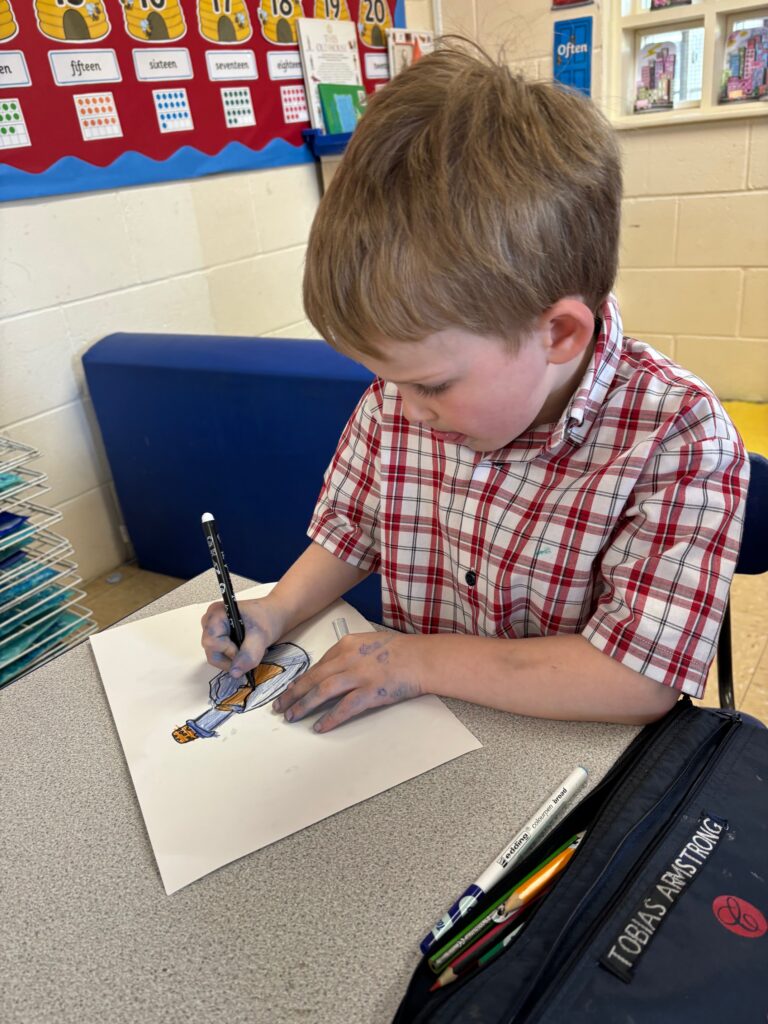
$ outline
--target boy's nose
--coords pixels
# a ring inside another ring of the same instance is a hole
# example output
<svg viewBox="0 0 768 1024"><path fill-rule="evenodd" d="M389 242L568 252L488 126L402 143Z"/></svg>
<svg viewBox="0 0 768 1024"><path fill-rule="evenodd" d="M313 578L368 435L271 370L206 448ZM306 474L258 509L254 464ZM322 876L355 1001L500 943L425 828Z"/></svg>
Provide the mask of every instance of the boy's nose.
<svg viewBox="0 0 768 1024"><path fill-rule="evenodd" d="M403 414L408 421L416 424L423 423L428 424L436 419L434 413L427 406L401 396L402 398L402 408Z"/></svg>

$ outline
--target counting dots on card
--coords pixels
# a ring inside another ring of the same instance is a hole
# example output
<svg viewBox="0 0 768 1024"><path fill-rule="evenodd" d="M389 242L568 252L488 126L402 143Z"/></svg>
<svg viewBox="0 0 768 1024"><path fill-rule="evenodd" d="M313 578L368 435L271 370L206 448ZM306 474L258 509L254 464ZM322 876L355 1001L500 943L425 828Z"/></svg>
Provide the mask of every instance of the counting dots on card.
<svg viewBox="0 0 768 1024"><path fill-rule="evenodd" d="M304 87L300 85L287 85L280 88L281 99L285 123L309 122L309 114Z"/></svg>
<svg viewBox="0 0 768 1024"><path fill-rule="evenodd" d="M250 126L254 126L256 122L250 89L246 87L220 89L227 128L236 128Z"/></svg>
<svg viewBox="0 0 768 1024"><path fill-rule="evenodd" d="M19 100L9 98L0 102L0 148L27 146L31 145Z"/></svg>
<svg viewBox="0 0 768 1024"><path fill-rule="evenodd" d="M84 140L88 141L110 137L121 137L123 133L112 92L80 94L73 96L76 108L81 131Z"/></svg>
<svg viewBox="0 0 768 1024"><path fill-rule="evenodd" d="M193 130L194 126L188 101L186 89L153 90L153 98L157 115L159 128L162 133Z"/></svg>

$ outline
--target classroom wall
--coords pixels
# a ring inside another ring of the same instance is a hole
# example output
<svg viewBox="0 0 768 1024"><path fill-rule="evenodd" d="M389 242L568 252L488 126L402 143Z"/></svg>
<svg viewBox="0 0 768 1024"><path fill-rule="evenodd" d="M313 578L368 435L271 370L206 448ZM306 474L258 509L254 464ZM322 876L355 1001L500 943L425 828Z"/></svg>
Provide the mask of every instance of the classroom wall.
<svg viewBox="0 0 768 1024"><path fill-rule="evenodd" d="M108 468L82 378L80 356L94 341L115 330L205 332L300 337L314 336L300 302L301 268L309 227L321 193L314 165L211 177L192 181L0 205L0 433L40 448L43 454L35 466L49 474L52 490L41 500L62 510L65 520L55 528L71 540L85 580L107 571L128 557ZM708 380L723 398L768 399L768 124L726 123L622 132L627 189L621 274L618 285L628 331L647 338ZM551 10L544 0L438 0L443 32L458 31L494 51L503 42L510 62L534 77L551 77ZM434 27L434 0L406 0L406 19L412 27ZM596 18L595 96L601 93L599 7L580 9Z"/></svg>
<svg viewBox="0 0 768 1024"><path fill-rule="evenodd" d="M768 118L652 128L648 127L620 132L625 178L621 264L616 290L622 305L626 331L652 343L707 381L723 399L768 401ZM572 17L593 16L593 94L598 103L603 99L601 8L599 4L553 13L547 0L437 0L444 33L457 32L473 39L494 54L503 44L508 62L531 77L552 78L552 22ZM421 4L417 14L425 20L417 27L432 27L432 4Z"/></svg>
<svg viewBox="0 0 768 1024"><path fill-rule="evenodd" d="M48 474L52 490L39 500L62 511L65 518L53 528L70 539L84 580L101 574L123 562L130 552L120 530L120 520L107 463L82 376L81 356L96 340L113 331L154 331L307 337L315 334L303 315L300 292L302 264L309 227L320 196L316 166L308 164L289 168L217 176L185 182L0 204L0 434L39 448L43 455L31 466Z"/></svg>

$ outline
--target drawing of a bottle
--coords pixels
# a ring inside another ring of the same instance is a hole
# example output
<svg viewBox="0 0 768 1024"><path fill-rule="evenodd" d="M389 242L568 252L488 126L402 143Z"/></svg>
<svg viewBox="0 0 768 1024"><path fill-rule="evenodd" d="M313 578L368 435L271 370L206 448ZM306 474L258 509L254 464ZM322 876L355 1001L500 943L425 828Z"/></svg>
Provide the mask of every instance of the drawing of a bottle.
<svg viewBox="0 0 768 1024"><path fill-rule="evenodd" d="M9 0L0 0L0 41L8 41L16 35L18 30Z"/></svg>
<svg viewBox="0 0 768 1024"><path fill-rule="evenodd" d="M85 42L102 38L110 32L110 24L104 6L103 0L35 0L35 12L40 31L49 38L69 42Z"/></svg>
<svg viewBox="0 0 768 1024"><path fill-rule="evenodd" d="M186 24L179 0L119 0L122 4L126 30L129 35L144 42L164 42L182 37L186 31Z"/></svg>
<svg viewBox="0 0 768 1024"><path fill-rule="evenodd" d="M314 11L314 17L320 19L347 20L351 20L349 8L346 0L315 0Z"/></svg>
<svg viewBox="0 0 768 1024"><path fill-rule="evenodd" d="M203 37L217 43L242 43L251 37L252 29L249 15L244 0L197 0L199 30Z"/></svg>
<svg viewBox="0 0 768 1024"><path fill-rule="evenodd" d="M211 679L209 686L209 707L194 719L190 719L183 725L173 729L171 735L178 744L186 744L199 739L209 739L219 736L217 729L234 714L242 714L262 707L280 695L292 681L308 669L310 662L309 655L301 647L289 642L269 646L261 663L253 672L253 688L246 679L235 680L224 671Z"/></svg>
<svg viewBox="0 0 768 1024"><path fill-rule="evenodd" d="M302 0L259 0L258 16L264 37L270 42L282 45L297 45L297 37L296 20L305 16Z"/></svg>
<svg viewBox="0 0 768 1024"><path fill-rule="evenodd" d="M388 0L361 0L359 11L358 31L362 42L369 48L386 48L387 44L385 29L393 27L393 21Z"/></svg>

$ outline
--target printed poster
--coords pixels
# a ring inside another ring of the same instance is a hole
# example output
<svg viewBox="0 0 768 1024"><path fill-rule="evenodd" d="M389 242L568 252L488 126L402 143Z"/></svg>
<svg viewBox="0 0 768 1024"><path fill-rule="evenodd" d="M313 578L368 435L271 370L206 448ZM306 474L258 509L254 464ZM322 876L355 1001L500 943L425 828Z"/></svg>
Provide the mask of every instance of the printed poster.
<svg viewBox="0 0 768 1024"><path fill-rule="evenodd" d="M366 91L388 78L386 29L404 22L404 0L0 0L0 199L6 200L185 178L225 171L311 161L302 133L310 124L297 32L299 18L324 18L352 23Z"/></svg>

